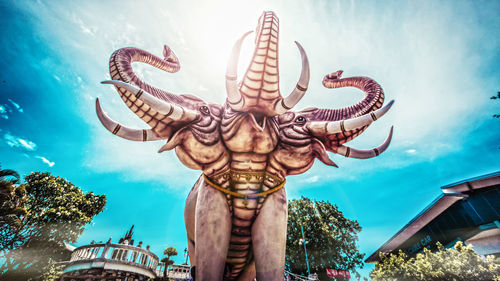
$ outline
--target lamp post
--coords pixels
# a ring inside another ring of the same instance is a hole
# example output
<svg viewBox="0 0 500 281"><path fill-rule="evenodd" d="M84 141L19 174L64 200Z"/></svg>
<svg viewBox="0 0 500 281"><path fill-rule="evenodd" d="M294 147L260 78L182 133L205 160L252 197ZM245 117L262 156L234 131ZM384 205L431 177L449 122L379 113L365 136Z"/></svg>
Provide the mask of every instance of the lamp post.
<svg viewBox="0 0 500 281"><path fill-rule="evenodd" d="M183 264L187 265L188 263L187 264L188 261L188 256L189 258L188 253L188 251L186 247L184 251L185 263Z"/></svg>
<svg viewBox="0 0 500 281"><path fill-rule="evenodd" d="M302 236L303 238L301 240L303 241L305 254L307 269L308 273L308 277L310 275L310 271L308 259L306 245L307 241L306 241L303 229L303 226L301 225ZM299 245L301 242L299 239Z"/></svg>

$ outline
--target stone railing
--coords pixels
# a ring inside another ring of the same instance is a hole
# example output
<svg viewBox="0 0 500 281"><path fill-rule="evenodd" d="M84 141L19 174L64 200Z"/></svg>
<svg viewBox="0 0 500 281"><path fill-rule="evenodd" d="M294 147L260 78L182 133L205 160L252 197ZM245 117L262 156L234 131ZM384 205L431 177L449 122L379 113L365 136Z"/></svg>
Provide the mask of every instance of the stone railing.
<svg viewBox="0 0 500 281"><path fill-rule="evenodd" d="M129 269L135 267L141 268L141 272L145 269L156 276L156 270L159 263L158 257L153 253L148 250L130 245L105 243L107 244L99 243L101 244L91 244L79 247L74 250L72 254L69 262L67 265L67 269L72 265L93 262L103 262L127 265Z"/></svg>
<svg viewBox="0 0 500 281"><path fill-rule="evenodd" d="M190 266L188 265L180 265L172 264L174 265L169 265L167 268L166 277L172 280L191 280L191 273ZM164 263L159 263L157 268L156 273L158 277L163 277L165 273L165 271L164 273L165 267Z"/></svg>

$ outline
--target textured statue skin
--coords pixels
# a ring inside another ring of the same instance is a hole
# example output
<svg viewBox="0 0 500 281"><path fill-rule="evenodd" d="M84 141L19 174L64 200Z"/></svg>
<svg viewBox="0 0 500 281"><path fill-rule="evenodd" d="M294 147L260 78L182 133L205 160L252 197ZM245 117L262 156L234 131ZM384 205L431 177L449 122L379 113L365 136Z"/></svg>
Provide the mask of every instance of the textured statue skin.
<svg viewBox="0 0 500 281"><path fill-rule="evenodd" d="M287 200L284 188L280 188L288 175L301 174L310 168L316 158L327 165L337 166L328 156L327 151L354 158L370 158L378 155L388 147L392 136L392 127L386 142L368 151L351 148L344 144L359 135L372 123L388 111L392 102L383 108L384 94L379 84L367 77L341 78L342 70L325 76L322 83L326 88L357 87L365 93L364 99L353 106L340 109L311 108L300 111L290 111L305 93L309 82L309 64L304 49L297 43L302 59L302 72L296 88L284 99L279 89L278 50L278 19L273 12L263 12L256 30L256 48L250 64L241 82L237 83L236 71L240 47L247 34L237 41L233 49L226 75L227 100L223 106L206 102L192 95L177 95L154 87L139 79L132 70L131 62L144 62L171 73L179 71L179 61L171 49L165 46L162 59L137 48L124 48L113 52L110 61L111 80L102 83L113 84L127 106L149 125L149 129L140 130L128 128L117 123L104 114L97 99L96 104L98 117L105 127L114 134L130 140L141 141L167 139L160 152L174 149L181 162L186 166L203 172L189 194L185 205L185 221L191 265L195 267L196 280L265 280L282 280L284 271L287 219ZM256 196L266 191L270 194ZM238 194L232 196L229 190Z"/></svg>

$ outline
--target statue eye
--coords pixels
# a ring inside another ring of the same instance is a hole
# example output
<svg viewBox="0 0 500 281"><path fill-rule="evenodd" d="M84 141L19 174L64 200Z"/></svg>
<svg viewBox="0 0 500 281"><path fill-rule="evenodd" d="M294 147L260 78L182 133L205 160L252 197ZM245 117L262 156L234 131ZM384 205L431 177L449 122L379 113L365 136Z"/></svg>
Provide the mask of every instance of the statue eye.
<svg viewBox="0 0 500 281"><path fill-rule="evenodd" d="M201 106L200 109L201 112L205 114L209 114L210 112L209 108L206 106Z"/></svg>
<svg viewBox="0 0 500 281"><path fill-rule="evenodd" d="M298 116L295 121L299 123L302 123L306 121L306 119L302 116Z"/></svg>

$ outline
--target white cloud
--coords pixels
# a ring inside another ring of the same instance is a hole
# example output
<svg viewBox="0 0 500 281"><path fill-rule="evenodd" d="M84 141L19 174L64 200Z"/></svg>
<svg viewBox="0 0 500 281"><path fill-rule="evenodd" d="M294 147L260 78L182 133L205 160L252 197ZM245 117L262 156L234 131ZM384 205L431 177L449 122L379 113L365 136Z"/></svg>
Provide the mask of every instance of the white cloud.
<svg viewBox="0 0 500 281"><path fill-rule="evenodd" d="M7 119L5 120L9 119L9 115L13 113L15 111L13 110L23 113L23 110L20 105L12 100L13 99L8 98L9 103L4 104L0 104L0 118Z"/></svg>
<svg viewBox="0 0 500 281"><path fill-rule="evenodd" d="M7 145L11 147L21 148L26 150L28 151L32 151L36 150L37 146L33 141L27 140L21 138L13 135L8 132L4 134L4 139Z"/></svg>
<svg viewBox="0 0 500 281"><path fill-rule="evenodd" d="M18 138L18 142L25 148L28 150L32 151L36 149L36 144L28 140L23 140L25 139Z"/></svg>
<svg viewBox="0 0 500 281"><path fill-rule="evenodd" d="M23 110L19 104L13 101L13 100L9 98L8 101L15 107L17 111L23 113Z"/></svg>
<svg viewBox="0 0 500 281"><path fill-rule="evenodd" d="M314 183L318 181L319 180L319 176L317 175L310 177L305 180L306 183Z"/></svg>
<svg viewBox="0 0 500 281"><path fill-rule="evenodd" d="M82 33L94 36L96 32L96 28L86 25L81 18L76 17L75 13L74 15L73 13L73 19L74 23L78 25Z"/></svg>
<svg viewBox="0 0 500 281"><path fill-rule="evenodd" d="M9 117L7 113L7 109L2 105L0 105L0 118L6 119L10 118Z"/></svg>
<svg viewBox="0 0 500 281"><path fill-rule="evenodd" d="M202 172L192 170L182 165L173 151L169 151L161 153L156 153L159 149L166 141L140 142L134 142L122 139L110 133L103 128L99 123L93 133L96 142L89 144L84 162L88 168L100 173L107 172L118 172L122 174L124 180L141 181L147 181L151 180L159 183L165 190L176 191L184 191L178 195L185 197Z"/></svg>
<svg viewBox="0 0 500 281"><path fill-rule="evenodd" d="M54 166L55 164L55 162L52 162L50 161L46 158L42 156L36 156L36 158L40 159L50 167Z"/></svg>
<svg viewBox="0 0 500 281"><path fill-rule="evenodd" d="M133 65L140 77L157 87L177 93L192 92L205 100L224 102L224 74L229 53L235 41L246 30L253 29L262 10L275 10L280 20L280 86L283 93L289 92L295 85L300 72L300 58L293 41L297 39L304 47L309 57L311 72L310 89L295 109L311 106L333 108L348 106L363 98L358 89L325 89L321 84L322 75L341 69L345 70L344 77L367 75L377 80L383 86L387 99L396 99L395 105L384 118L372 125L365 133L349 145L364 150L384 141L390 125L395 124L395 132L391 146L381 157L396 161L384 161L384 166L400 167L435 158L461 148L460 142L464 139L454 137L455 133L467 132L473 126L489 97L479 98L493 82L482 83L496 80L483 76L478 69L482 65L477 56L470 56L471 46L484 45L486 41L481 39L487 30L477 21L468 22L452 20L468 13L467 9L447 9L443 3L436 9L413 3L390 5L381 10L368 4L363 8L352 1L329 5L323 0L317 9L307 3L295 2L296 9L290 8L288 2L257 1L247 4L228 2L222 10L219 5L199 4L194 7L187 1L174 3L169 9L158 8L146 18L139 17L149 8L125 3L119 7L111 3L99 5L83 3L69 13L67 6L46 3L47 7L31 6L34 16L59 15L55 21L42 21L44 30L50 30L52 38L57 39L85 59L75 64L78 82L96 81L87 84L80 113L85 116L94 111L94 98L98 93L108 105L104 107L115 118L128 118L130 111L112 108L113 100L122 103L113 88L99 85L97 81L110 79L104 65L113 51L124 46L135 46L160 56L163 43L169 45L179 57L182 66L180 73L168 74L140 64ZM188 170L179 163L173 152L155 153L156 145L130 144L109 138L110 146L102 146L108 139L104 133L95 133L90 149L88 165L95 166L96 171L120 171L133 178L164 179L166 174L174 177ZM315 173L332 180L342 174L318 162L301 182L315 182ZM358 176L370 169L374 160L363 166L360 162L335 156L340 166ZM239 67L240 76L244 73L253 50L252 41L254 34L243 45ZM484 57L494 55L494 41L489 40ZM412 16L404 19L390 15L401 11L412 11ZM95 16L118 9L112 21L105 17ZM125 125L146 127L140 120L130 120ZM468 69L467 80L457 74L457 69ZM84 118L95 127L97 118ZM189 11L191 16L187 19L181 11ZM141 22L130 22L135 18L141 18ZM394 155L410 155L413 157L398 157Z"/></svg>

